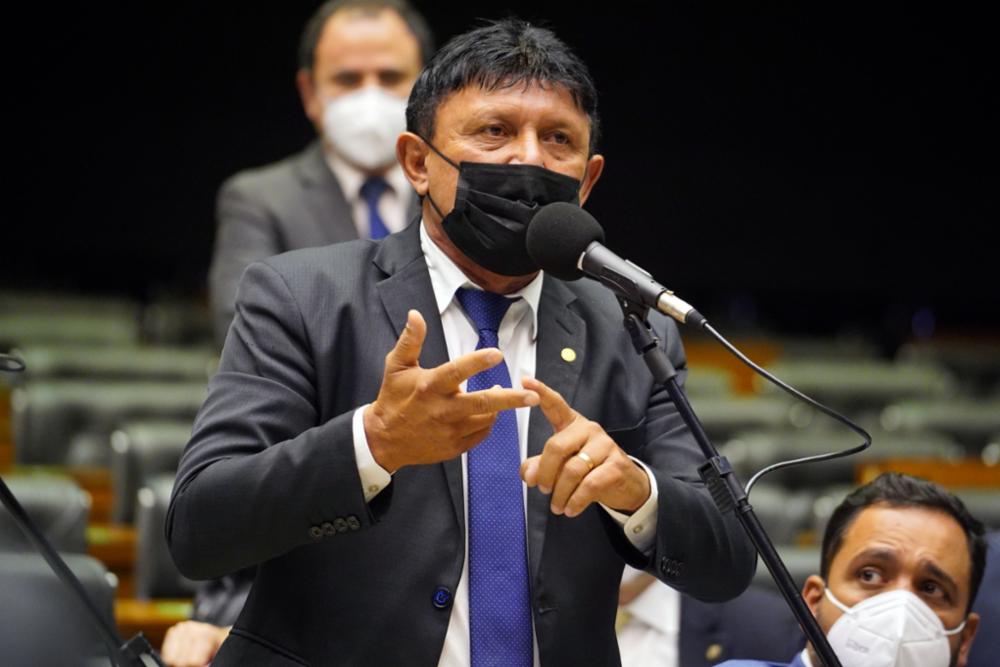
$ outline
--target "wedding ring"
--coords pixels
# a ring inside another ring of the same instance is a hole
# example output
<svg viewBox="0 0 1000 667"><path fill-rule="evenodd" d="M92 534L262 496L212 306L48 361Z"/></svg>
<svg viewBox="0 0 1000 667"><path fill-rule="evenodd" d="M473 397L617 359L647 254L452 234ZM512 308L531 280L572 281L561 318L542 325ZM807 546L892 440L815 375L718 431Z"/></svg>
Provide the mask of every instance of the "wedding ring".
<svg viewBox="0 0 1000 667"><path fill-rule="evenodd" d="M589 467L588 472L593 470L595 467L595 463L591 457L585 452L581 451L577 452L576 456L585 462Z"/></svg>

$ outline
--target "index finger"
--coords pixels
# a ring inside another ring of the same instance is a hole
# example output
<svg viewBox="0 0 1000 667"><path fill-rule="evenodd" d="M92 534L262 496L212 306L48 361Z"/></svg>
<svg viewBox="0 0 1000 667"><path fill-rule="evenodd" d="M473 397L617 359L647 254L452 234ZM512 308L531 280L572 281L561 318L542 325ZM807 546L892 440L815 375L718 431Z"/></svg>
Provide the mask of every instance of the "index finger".
<svg viewBox="0 0 1000 667"><path fill-rule="evenodd" d="M497 348L485 348L467 354L445 363L430 370L429 386L432 390L442 393L450 393L456 391L461 383L470 377L499 364L503 359L502 353Z"/></svg>
<svg viewBox="0 0 1000 667"><path fill-rule="evenodd" d="M570 407L558 392L550 388L542 382L534 378L524 377L522 381L522 387L537 393L540 398L540 406L544 414L553 427L555 432L559 432L573 422L576 418L578 413Z"/></svg>

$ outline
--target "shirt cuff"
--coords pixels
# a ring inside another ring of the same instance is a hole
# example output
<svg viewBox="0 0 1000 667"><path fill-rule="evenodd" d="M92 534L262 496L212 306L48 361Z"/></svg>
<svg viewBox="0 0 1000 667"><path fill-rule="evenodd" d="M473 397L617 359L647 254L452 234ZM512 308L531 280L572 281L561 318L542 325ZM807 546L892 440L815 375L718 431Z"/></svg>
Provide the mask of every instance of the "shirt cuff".
<svg viewBox="0 0 1000 667"><path fill-rule="evenodd" d="M375 461L368 444L364 428L364 411L369 406L365 405L355 411L352 422L353 441L356 461L363 491L365 503L370 501L391 483L392 479L390 474Z"/></svg>
<svg viewBox="0 0 1000 667"><path fill-rule="evenodd" d="M635 548L646 555L650 554L654 545L656 535L658 504L658 490L655 479L648 467L641 461L633 457L629 457L643 469L649 479L650 489L650 496L643 505L630 515L612 509L601 503L601 507L622 527L627 538Z"/></svg>

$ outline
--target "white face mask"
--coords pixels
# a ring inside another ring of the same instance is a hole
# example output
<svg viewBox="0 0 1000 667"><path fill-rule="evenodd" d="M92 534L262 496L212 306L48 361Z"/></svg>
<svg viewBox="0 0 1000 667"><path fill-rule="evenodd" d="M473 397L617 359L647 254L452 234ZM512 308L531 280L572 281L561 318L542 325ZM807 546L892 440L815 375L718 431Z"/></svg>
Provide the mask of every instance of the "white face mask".
<svg viewBox="0 0 1000 667"><path fill-rule="evenodd" d="M396 139L405 129L405 117L406 101L378 87L368 86L359 91L343 95L326 103L322 119L325 136L337 152L355 165L368 170L375 170L391 164L395 158Z"/></svg>
<svg viewBox="0 0 1000 667"><path fill-rule="evenodd" d="M955 629L945 630L941 621L931 608L910 591L899 589L879 594L848 607L835 598L830 589L826 587L825 596L844 613L834 624L826 637L844 667L946 667L950 664L951 652L947 637L963 631L965 620Z"/></svg>

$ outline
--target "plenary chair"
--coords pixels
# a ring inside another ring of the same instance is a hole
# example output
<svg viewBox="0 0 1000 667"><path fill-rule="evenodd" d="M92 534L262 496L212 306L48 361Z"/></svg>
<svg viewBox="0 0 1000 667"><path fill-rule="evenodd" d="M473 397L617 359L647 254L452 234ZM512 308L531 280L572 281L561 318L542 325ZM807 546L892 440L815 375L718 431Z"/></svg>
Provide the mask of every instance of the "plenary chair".
<svg viewBox="0 0 1000 667"><path fill-rule="evenodd" d="M763 481L751 488L750 501L757 515L772 541L776 545L795 545L802 533L812 528L812 512L816 493L808 489L796 490L789 489L776 484Z"/></svg>
<svg viewBox="0 0 1000 667"><path fill-rule="evenodd" d="M91 507L91 497L70 478L51 474L4 475L4 480L19 503L56 550L65 553L86 553L86 529ZM0 506L0 558L6 558L9 552L31 552L36 549L17 524L5 506Z"/></svg>
<svg viewBox="0 0 1000 667"><path fill-rule="evenodd" d="M872 445L868 449L850 456L784 468L772 472L761 479L793 489L816 489L838 484L851 484L857 479L856 470L861 464L899 458L957 461L965 455L965 448L949 436L931 432L889 433L871 429ZM852 448L862 444L861 436L839 424L818 429L798 430L756 430L737 433L720 447L720 452L728 458L741 479L745 481L758 471L777 462Z"/></svg>
<svg viewBox="0 0 1000 667"><path fill-rule="evenodd" d="M105 647L92 619L79 599L56 575L41 555L34 553L3 553L0 558L0 661L6 667L50 667L110 665ZM81 554L65 554L61 557L81 583L96 607L109 625L114 628L113 606L117 580L97 559Z"/></svg>
<svg viewBox="0 0 1000 667"><path fill-rule="evenodd" d="M897 363L875 359L837 360L789 360L772 363L767 369L781 379L813 398L841 411L881 408L896 401L913 398L944 400L957 392L957 382L952 373L943 367L927 363ZM782 391L759 376L755 381L757 387L764 395L772 395Z"/></svg>
<svg viewBox="0 0 1000 667"><path fill-rule="evenodd" d="M817 546L800 546L776 545L777 550L788 571L796 585L796 590L801 590L806 579L812 574L818 574L820 570L821 548ZM770 573L762 560L758 558L757 568L751 584L767 588L775 592L780 593Z"/></svg>
<svg viewBox="0 0 1000 667"><path fill-rule="evenodd" d="M207 384L203 381L193 382L92 382L77 380L32 382L15 390L12 395L12 420L16 462L23 464L42 464L63 465L69 462L105 466L110 463L110 436L120 423L129 419L152 418L165 418L193 420L205 397ZM73 440L88 444L92 450L83 455L72 450Z"/></svg>
<svg viewBox="0 0 1000 667"><path fill-rule="evenodd" d="M217 364L217 355L209 348L189 348L158 346L114 347L78 345L30 345L19 348L16 353L25 362L26 370L18 379L21 385L44 379L120 381L207 381Z"/></svg>
<svg viewBox="0 0 1000 667"><path fill-rule="evenodd" d="M881 413L881 426L889 432L908 433L916 431L934 431L950 435L965 445L971 451L980 451L991 435L1000 432L1000 397L986 398L958 398L947 400L913 400L900 401L888 406Z"/></svg>
<svg viewBox="0 0 1000 667"><path fill-rule="evenodd" d="M165 535L165 521L174 479L174 474L152 476L138 492L135 522L136 531L135 587L136 597L143 599L166 598L187 598L194 596L196 584L180 574L170 554Z"/></svg>
<svg viewBox="0 0 1000 667"><path fill-rule="evenodd" d="M773 429L778 428L792 428L800 423L796 421L797 410L791 399L781 396L691 396L690 400L692 407L713 443L720 443L733 434L740 431L759 428Z"/></svg>
<svg viewBox="0 0 1000 667"><path fill-rule="evenodd" d="M113 522L130 524L134 520L138 489L147 485L148 480L158 474L176 474L180 457L191 435L192 423L186 420L143 420L123 423L111 436L111 478L113 493L112 518Z"/></svg>

